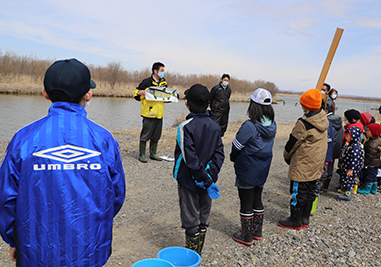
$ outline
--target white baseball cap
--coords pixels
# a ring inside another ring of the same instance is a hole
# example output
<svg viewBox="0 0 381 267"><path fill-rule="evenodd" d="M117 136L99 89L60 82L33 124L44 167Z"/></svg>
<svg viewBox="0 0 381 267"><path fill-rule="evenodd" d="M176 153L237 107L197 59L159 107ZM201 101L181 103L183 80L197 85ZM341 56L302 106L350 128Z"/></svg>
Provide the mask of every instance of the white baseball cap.
<svg viewBox="0 0 381 267"><path fill-rule="evenodd" d="M252 100L256 103L263 105L271 105L272 101L272 96L270 92L265 89L261 88L259 88L255 90L247 100L251 99Z"/></svg>

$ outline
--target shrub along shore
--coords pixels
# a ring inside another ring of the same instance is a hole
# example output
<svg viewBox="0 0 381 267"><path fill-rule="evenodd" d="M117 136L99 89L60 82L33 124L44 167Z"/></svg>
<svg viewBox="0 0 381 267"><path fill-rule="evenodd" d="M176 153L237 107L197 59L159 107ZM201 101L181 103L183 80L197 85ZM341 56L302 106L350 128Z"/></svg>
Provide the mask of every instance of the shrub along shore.
<svg viewBox="0 0 381 267"><path fill-rule="evenodd" d="M0 94L27 95L42 95L41 91L43 87L43 83L42 80L38 82L32 81L32 79L24 78L24 80L20 82L12 82L8 83L0 82ZM97 88L93 90L93 96L98 97L117 97L132 98L133 91L134 91L138 84L128 83L123 83L115 85L113 89L109 87L101 85L95 80L97 84ZM243 92L235 90L232 85L232 89L231 102L239 102L246 101L250 94L249 92ZM184 97L184 91L189 88L184 86L180 86L172 85L171 88L177 89L180 95L180 99ZM274 96L274 103L281 101L281 99Z"/></svg>

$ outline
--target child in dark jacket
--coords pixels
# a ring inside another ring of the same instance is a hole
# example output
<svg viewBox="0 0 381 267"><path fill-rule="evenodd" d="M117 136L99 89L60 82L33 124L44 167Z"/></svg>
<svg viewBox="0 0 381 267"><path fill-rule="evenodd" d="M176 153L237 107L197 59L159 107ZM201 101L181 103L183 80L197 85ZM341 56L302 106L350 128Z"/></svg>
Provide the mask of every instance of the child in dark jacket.
<svg viewBox="0 0 381 267"><path fill-rule="evenodd" d="M215 183L218 178L218 174L224 160L224 154L220 131L220 126L210 118L206 112L210 95L208 90L204 85L196 84L184 92L186 97L185 103L191 113L186 118L187 120L178 126L177 140L175 151L175 163L173 172L174 176L178 183L178 190L182 228L186 229L185 233L186 237L186 247L195 251L201 254L204 243L206 231L209 224L209 217L212 199L216 199L220 196L219 189Z"/></svg>
<svg viewBox="0 0 381 267"><path fill-rule="evenodd" d="M269 171L273 154L272 151L276 130L276 124L274 120L274 111L271 105L272 101L272 97L269 91L259 88L252 93L249 107L247 113L250 119L244 122L237 133L232 145L232 150L229 158L234 162L236 177L235 187L237 187L240 200L240 205L241 231L233 234L234 240L245 245L252 245L252 239L259 240L262 238L262 229L264 209L262 201L262 193Z"/></svg>
<svg viewBox="0 0 381 267"><path fill-rule="evenodd" d="M327 112L327 117L331 124L333 128L334 133L333 152L332 156L333 158L324 168L324 172L326 175L322 177L321 182L320 194L324 194L328 192L329 185L331 181L333 174L335 159L339 159L341 155L342 142L342 138L344 134L342 122L342 118L336 115L331 112Z"/></svg>
<svg viewBox="0 0 381 267"><path fill-rule="evenodd" d="M381 131L381 125L376 123L371 124L367 125L366 135L368 139L364 145L365 158L364 163L365 167L363 171L363 180L365 185L363 189L356 191L361 194L370 194L368 193L377 194L377 174L380 163L381 141L380 137Z"/></svg>
<svg viewBox="0 0 381 267"><path fill-rule="evenodd" d="M337 197L342 200L350 201L352 197L354 185L355 185L355 179L358 175L363 166L364 152L363 147L360 140L361 136L361 132L360 128L356 127L348 127L345 131L345 144L342 151L342 155L339 162L341 170L340 185L343 193Z"/></svg>

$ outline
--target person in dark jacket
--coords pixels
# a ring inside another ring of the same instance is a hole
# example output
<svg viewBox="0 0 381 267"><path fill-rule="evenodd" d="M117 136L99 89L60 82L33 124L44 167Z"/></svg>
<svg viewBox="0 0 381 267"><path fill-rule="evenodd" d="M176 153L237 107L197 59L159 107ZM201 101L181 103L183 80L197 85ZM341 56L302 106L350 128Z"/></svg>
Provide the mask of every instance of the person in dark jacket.
<svg viewBox="0 0 381 267"><path fill-rule="evenodd" d="M277 127L274 118L274 111L271 105L272 101L272 97L270 92L261 88L254 91L250 97L250 103L247 113L250 119L244 122L237 133L232 145L232 150L230 156L230 160L234 162L236 177L235 187L237 187L240 200L240 205L241 231L233 234L234 240L245 245L252 245L252 239L259 240L262 238L262 228L264 211L264 207L262 201L262 191L268 175L272 159L273 154L272 150Z"/></svg>
<svg viewBox="0 0 381 267"><path fill-rule="evenodd" d="M342 141L343 131L342 119L338 116L331 112L326 111L327 113L327 117L332 126L334 134L333 148L332 159L324 168L324 173L327 175L323 175L321 178L320 194L324 194L327 193L333 174L335 159L339 159L341 154Z"/></svg>
<svg viewBox="0 0 381 267"><path fill-rule="evenodd" d="M327 130L327 141L328 143L326 155L323 171L321 177L317 181L316 194L316 198L314 202L311 210L311 214L315 214L316 212L317 204L318 200L321 190L323 181L326 181L327 177L327 174L328 164L333 162L333 151L334 141L335 139L333 127L330 121L331 120L328 120L329 124L329 126ZM323 100L322 104L322 108L324 111L325 104ZM306 222L303 225L308 228L308 223L307 225Z"/></svg>
<svg viewBox="0 0 381 267"><path fill-rule="evenodd" d="M357 191L358 193L363 194L370 194L368 193L377 194L377 177L378 169L380 165L381 141L380 137L381 131L381 125L376 123L372 123L367 126L366 134L368 138L364 145L365 158L364 163L365 167L363 171L364 175L363 174L364 184L365 184L364 188Z"/></svg>
<svg viewBox="0 0 381 267"><path fill-rule="evenodd" d="M182 228L186 229L185 233L186 237L186 247L195 251L201 254L204 243L206 231L209 224L209 217L212 199L219 198L219 189L216 184L218 178L218 174L224 160L224 154L219 125L210 118L206 111L210 97L210 93L206 87L200 84L196 84L184 92L186 97L185 103L191 113L186 117L186 121L180 124L178 127L175 152L175 162L173 174L178 183L178 190L180 209L180 213Z"/></svg>
<svg viewBox="0 0 381 267"><path fill-rule="evenodd" d="M223 136L226 131L228 123L230 107L229 101L231 94L231 89L229 85L230 79L230 74L223 74L220 83L212 88L211 91L210 107L212 112L212 119L220 125L221 129L221 136Z"/></svg>
<svg viewBox="0 0 381 267"><path fill-rule="evenodd" d="M327 108L328 112L333 112L331 113L335 114L336 108L335 100L336 100L338 95L338 91L336 89L332 88L333 89L330 89L328 93L327 103L326 110Z"/></svg>

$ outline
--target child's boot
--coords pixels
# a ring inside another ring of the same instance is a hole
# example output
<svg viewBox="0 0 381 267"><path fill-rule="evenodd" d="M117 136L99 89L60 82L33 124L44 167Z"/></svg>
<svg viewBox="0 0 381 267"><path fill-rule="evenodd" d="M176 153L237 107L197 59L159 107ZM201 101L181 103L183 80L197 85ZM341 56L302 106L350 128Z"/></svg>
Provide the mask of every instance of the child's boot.
<svg viewBox="0 0 381 267"><path fill-rule="evenodd" d="M247 213L241 213L241 227L242 227L241 231L233 234L233 238L235 241L248 246L252 245L252 232L253 214Z"/></svg>
<svg viewBox="0 0 381 267"><path fill-rule="evenodd" d="M355 184L353 190L353 194L357 194L358 190L358 186L359 185Z"/></svg>
<svg viewBox="0 0 381 267"><path fill-rule="evenodd" d="M372 183L368 183L366 184L365 185L363 189L360 189L356 191L360 194L369 194L371 191L372 187Z"/></svg>
<svg viewBox="0 0 381 267"><path fill-rule="evenodd" d="M377 182L374 182L372 185L371 192L372 194L376 194L377 192Z"/></svg>
<svg viewBox="0 0 381 267"><path fill-rule="evenodd" d="M318 196L317 196L314 201L313 201L311 210L310 215L314 215L316 213L316 209L318 200Z"/></svg>
<svg viewBox="0 0 381 267"><path fill-rule="evenodd" d="M313 207L313 202L311 201L308 202L307 201L303 209L302 216L302 220L301 218L302 224L302 228L307 228L309 224L309 218L311 213L312 205Z"/></svg>
<svg viewBox="0 0 381 267"><path fill-rule="evenodd" d="M322 195L326 194L328 191L329 185L331 181L332 177L333 176L326 176L328 177L323 177L321 178L320 193Z"/></svg>
<svg viewBox="0 0 381 267"><path fill-rule="evenodd" d="M343 194L338 196L338 199L348 201L350 201L352 197L352 191L345 191Z"/></svg>
<svg viewBox="0 0 381 267"><path fill-rule="evenodd" d="M291 216L285 220L284 221L280 221L279 220L278 225L284 228L291 229L301 230L302 228L302 223L301 218L304 206L302 206L299 204L295 206L290 205L292 206L290 208L291 212Z"/></svg>
<svg viewBox="0 0 381 267"><path fill-rule="evenodd" d="M200 235L199 244L198 251L197 251L199 255L201 255L205 240L206 232L207 232L207 228L204 226L200 226Z"/></svg>
<svg viewBox="0 0 381 267"><path fill-rule="evenodd" d="M264 210L254 210L253 223L253 225L252 238L256 240L261 240L262 238L262 228L263 222Z"/></svg>
<svg viewBox="0 0 381 267"><path fill-rule="evenodd" d="M194 251L198 253L199 249L200 239L200 232L197 230L196 232L192 231L192 232L187 230L186 233L186 243L185 247Z"/></svg>

